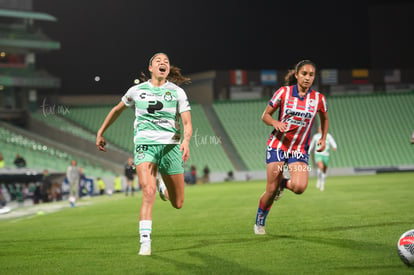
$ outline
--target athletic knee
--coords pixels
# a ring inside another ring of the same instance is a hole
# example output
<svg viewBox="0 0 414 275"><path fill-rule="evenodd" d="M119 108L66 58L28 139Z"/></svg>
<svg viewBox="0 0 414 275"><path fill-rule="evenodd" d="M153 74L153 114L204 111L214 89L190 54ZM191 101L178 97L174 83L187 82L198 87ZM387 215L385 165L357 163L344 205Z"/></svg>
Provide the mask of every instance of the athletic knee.
<svg viewBox="0 0 414 275"><path fill-rule="evenodd" d="M146 198L151 198L155 197L155 195L157 191L155 186L151 186L147 185L148 186L143 185L142 191L143 193L143 197Z"/></svg>
<svg viewBox="0 0 414 275"><path fill-rule="evenodd" d="M294 193L298 195L302 194L305 190L304 189L300 189L299 188L292 190Z"/></svg>
<svg viewBox="0 0 414 275"><path fill-rule="evenodd" d="M303 193L306 190L307 186L307 182L303 181L292 181L291 179L290 184L290 190L296 194L299 195Z"/></svg>

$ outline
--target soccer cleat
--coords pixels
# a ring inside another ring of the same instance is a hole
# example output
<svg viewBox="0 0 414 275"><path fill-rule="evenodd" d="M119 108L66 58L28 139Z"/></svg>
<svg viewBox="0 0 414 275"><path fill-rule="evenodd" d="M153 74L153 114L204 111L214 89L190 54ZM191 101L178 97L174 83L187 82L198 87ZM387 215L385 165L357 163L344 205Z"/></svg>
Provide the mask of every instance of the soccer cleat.
<svg viewBox="0 0 414 275"><path fill-rule="evenodd" d="M320 191L324 191L325 189L325 184L322 182L320 186Z"/></svg>
<svg viewBox="0 0 414 275"><path fill-rule="evenodd" d="M316 184L316 188L319 189L321 188L321 183L319 179L318 179Z"/></svg>
<svg viewBox="0 0 414 275"><path fill-rule="evenodd" d="M163 201L167 201L168 199L165 192L166 192L167 189L166 188L165 184L161 178L159 179L157 179L157 190L159 193L160 197Z"/></svg>
<svg viewBox="0 0 414 275"><path fill-rule="evenodd" d="M285 187L286 189L287 183L289 179L285 178L283 178L278 187L276 191L276 194L274 200L275 201L279 200L282 197Z"/></svg>
<svg viewBox="0 0 414 275"><path fill-rule="evenodd" d="M276 191L276 194L274 200L275 201L279 200L283 195L284 189L284 187L282 187L282 184L280 184Z"/></svg>
<svg viewBox="0 0 414 275"><path fill-rule="evenodd" d="M138 254L141 255L146 256L151 255L151 241L148 241L141 243L140 249Z"/></svg>
<svg viewBox="0 0 414 275"><path fill-rule="evenodd" d="M69 198L69 202L71 207L75 207L76 205L76 198L74 196L70 196Z"/></svg>
<svg viewBox="0 0 414 275"><path fill-rule="evenodd" d="M274 201L277 201L278 200L283 196L284 188L283 188L280 186L279 186L276 192L276 197L275 195Z"/></svg>
<svg viewBox="0 0 414 275"><path fill-rule="evenodd" d="M254 227L254 233L257 235L264 235L266 234L265 229L265 227L260 225L255 224Z"/></svg>

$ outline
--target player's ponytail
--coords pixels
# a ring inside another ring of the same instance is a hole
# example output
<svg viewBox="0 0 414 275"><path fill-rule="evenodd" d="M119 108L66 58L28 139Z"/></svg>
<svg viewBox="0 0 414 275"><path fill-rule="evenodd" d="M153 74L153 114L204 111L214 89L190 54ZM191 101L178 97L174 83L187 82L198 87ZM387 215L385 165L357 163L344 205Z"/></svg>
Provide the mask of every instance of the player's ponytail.
<svg viewBox="0 0 414 275"><path fill-rule="evenodd" d="M182 75L181 73L181 69L175 66L171 66L169 75L167 76L167 80L172 82L178 85L191 83L191 79Z"/></svg>
<svg viewBox="0 0 414 275"><path fill-rule="evenodd" d="M290 86L296 84L297 80L295 76L295 72L296 73L294 69L290 69L286 75L285 74L284 80L284 84L282 85L286 86Z"/></svg>

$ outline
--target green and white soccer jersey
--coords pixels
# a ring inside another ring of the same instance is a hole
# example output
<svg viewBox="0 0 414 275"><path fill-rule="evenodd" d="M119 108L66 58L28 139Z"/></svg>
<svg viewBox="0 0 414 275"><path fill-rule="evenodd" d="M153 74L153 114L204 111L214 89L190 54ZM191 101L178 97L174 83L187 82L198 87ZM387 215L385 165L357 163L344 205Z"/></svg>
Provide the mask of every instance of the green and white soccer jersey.
<svg viewBox="0 0 414 275"><path fill-rule="evenodd" d="M163 85L159 87L154 86L148 81L132 87L131 87L122 98L123 103L128 107L135 107L134 136L134 142L136 145L143 144L149 145L160 144L179 144L181 137L179 119L182 112L191 110L187 97L183 89L171 82L167 82Z"/></svg>
<svg viewBox="0 0 414 275"><path fill-rule="evenodd" d="M325 144L325 150L321 152L317 152L315 149L315 155L329 156L330 149L333 148L337 148L337 145L333 137L328 133L327 136ZM312 151L316 146L317 148L317 144L320 139L322 135L320 133L316 133L312 138L309 151L312 152Z"/></svg>

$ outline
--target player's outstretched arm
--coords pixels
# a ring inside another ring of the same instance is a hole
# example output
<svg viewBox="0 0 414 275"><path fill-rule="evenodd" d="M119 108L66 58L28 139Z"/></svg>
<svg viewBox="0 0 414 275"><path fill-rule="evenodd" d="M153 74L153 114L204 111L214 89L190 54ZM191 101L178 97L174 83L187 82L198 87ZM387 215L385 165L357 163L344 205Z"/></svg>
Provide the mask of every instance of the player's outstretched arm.
<svg viewBox="0 0 414 275"><path fill-rule="evenodd" d="M121 100L115 107L114 106L110 112L109 112L100 128L97 133L96 145L98 150L102 151L106 151L106 149L104 148L106 144L105 140L103 136L104 133L109 127L119 116L127 107Z"/></svg>

